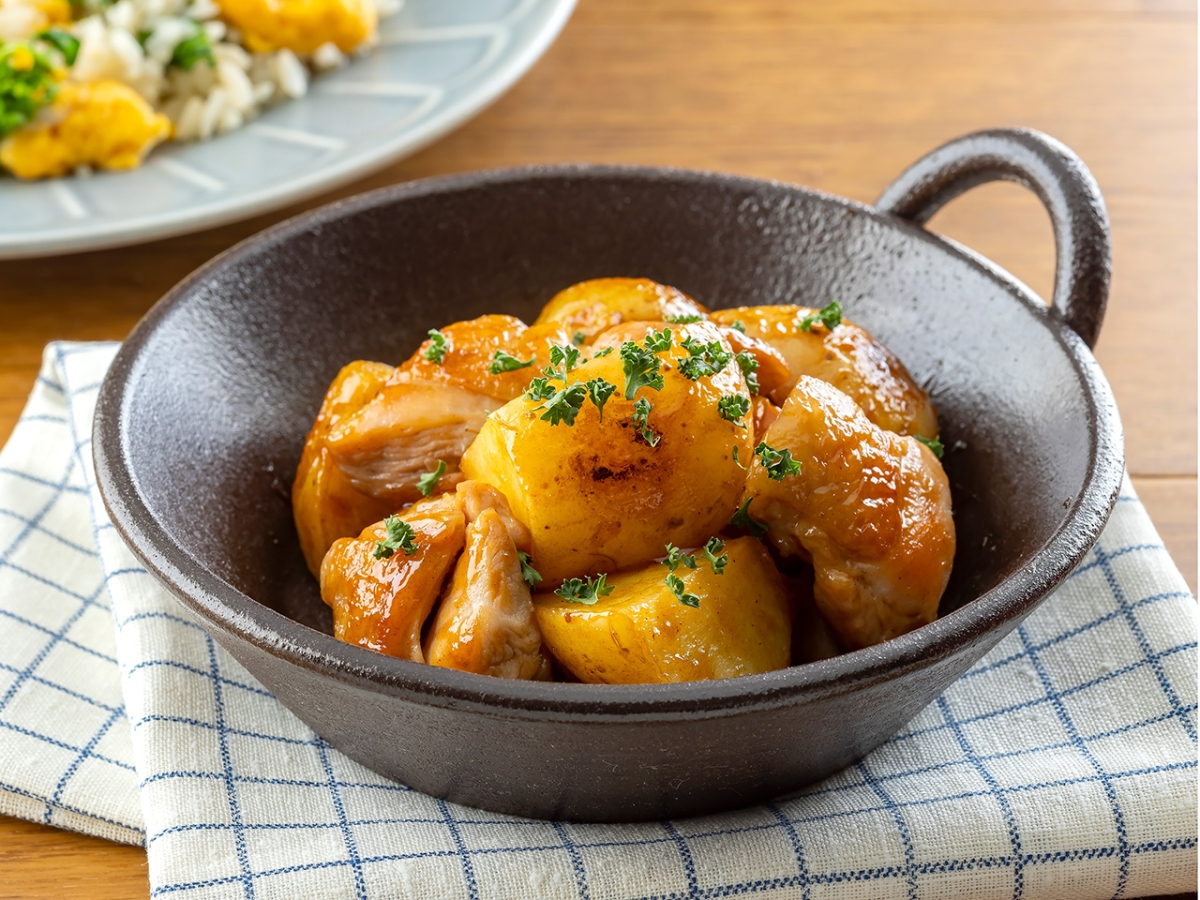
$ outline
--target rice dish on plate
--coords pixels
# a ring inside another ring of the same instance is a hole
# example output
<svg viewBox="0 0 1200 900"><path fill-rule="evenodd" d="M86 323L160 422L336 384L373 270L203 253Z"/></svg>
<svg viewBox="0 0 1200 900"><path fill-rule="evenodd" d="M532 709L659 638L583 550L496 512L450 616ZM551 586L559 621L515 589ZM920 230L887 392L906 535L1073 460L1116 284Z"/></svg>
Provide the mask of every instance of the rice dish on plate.
<svg viewBox="0 0 1200 900"><path fill-rule="evenodd" d="M0 0L0 168L27 179L136 167L159 142L203 140L238 129L268 107L305 95L311 76L340 67L352 56L368 52L377 41L377 22L397 12L404 0L118 0L112 4L101 0Z"/></svg>

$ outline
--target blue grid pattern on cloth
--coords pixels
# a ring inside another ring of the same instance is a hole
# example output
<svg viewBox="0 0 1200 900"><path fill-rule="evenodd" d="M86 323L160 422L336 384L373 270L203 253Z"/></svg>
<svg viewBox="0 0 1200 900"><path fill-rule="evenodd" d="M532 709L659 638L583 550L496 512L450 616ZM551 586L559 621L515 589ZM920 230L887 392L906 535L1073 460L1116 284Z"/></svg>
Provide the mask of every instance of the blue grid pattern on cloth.
<svg viewBox="0 0 1200 900"><path fill-rule="evenodd" d="M1059 897L1136 896L1192 889L1196 878L1196 606L1128 485L1098 547L1044 606L896 736L856 765L795 797L720 816L637 825L583 825L520 820L447 804L385 780L339 754L290 714L187 617L120 542L97 501L86 445L73 440L97 520L95 534L117 624L117 652L137 763L154 897L457 897L684 898L763 894L782 897ZM89 435L92 397L73 387L97 382L113 350L60 345L45 377L66 386L75 435Z"/></svg>
<svg viewBox="0 0 1200 900"><path fill-rule="evenodd" d="M86 486L71 433L66 398L58 381L41 377L0 458L0 812L127 842L142 843L143 831L130 732L123 705L108 592L96 545Z"/></svg>

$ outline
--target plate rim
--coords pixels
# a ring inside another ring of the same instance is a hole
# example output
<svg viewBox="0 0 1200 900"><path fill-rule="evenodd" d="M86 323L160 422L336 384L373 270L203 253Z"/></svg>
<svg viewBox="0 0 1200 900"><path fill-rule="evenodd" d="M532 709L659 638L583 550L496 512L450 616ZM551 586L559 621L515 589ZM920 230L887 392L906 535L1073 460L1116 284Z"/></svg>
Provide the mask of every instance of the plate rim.
<svg viewBox="0 0 1200 900"><path fill-rule="evenodd" d="M531 69L558 37L576 7L577 0L533 0L551 4L546 21L529 42L492 73L479 90L437 112L394 137L385 140L363 156L324 165L303 176L261 190L237 194L204 208L202 213L168 210L144 215L112 230L105 229L104 219L77 225L0 236L0 260L37 258L141 244L208 229L264 214L337 188L424 149L492 105ZM59 183L47 180L47 186Z"/></svg>

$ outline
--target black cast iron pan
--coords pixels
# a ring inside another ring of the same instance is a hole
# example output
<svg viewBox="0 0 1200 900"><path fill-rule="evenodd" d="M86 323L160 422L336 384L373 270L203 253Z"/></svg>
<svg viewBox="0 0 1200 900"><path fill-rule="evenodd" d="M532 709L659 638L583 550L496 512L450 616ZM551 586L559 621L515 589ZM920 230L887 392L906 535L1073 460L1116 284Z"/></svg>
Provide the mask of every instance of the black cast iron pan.
<svg viewBox="0 0 1200 900"><path fill-rule="evenodd" d="M1109 280L1108 222L1096 183L1071 150L1035 131L999 130L972 134L939 148L900 176L873 208L790 185L670 169L556 166L465 174L392 187L318 209L249 239L188 277L152 310L119 352L101 393L95 425L95 458L100 487L113 520L138 556L227 649L304 721L345 754L400 782L459 803L527 816L611 822L721 811L792 791L854 761L890 736L1005 635L1061 581L1097 539L1116 499L1123 469L1120 427L1112 396L1089 350L1100 328ZM750 677L681 685L599 686L501 681L386 657L331 638L329 615L301 558L287 494L304 439L327 384L342 364L357 357L397 363L410 355L429 328L495 311L530 319L558 289L586 278L640 275L676 286L712 307L797 302L820 307L833 298L898 354L939 405L960 548L938 621L898 639L828 661ZM944 202L974 185L1002 177L1033 188L1051 213L1060 261L1052 308L995 265L918 227Z"/></svg>

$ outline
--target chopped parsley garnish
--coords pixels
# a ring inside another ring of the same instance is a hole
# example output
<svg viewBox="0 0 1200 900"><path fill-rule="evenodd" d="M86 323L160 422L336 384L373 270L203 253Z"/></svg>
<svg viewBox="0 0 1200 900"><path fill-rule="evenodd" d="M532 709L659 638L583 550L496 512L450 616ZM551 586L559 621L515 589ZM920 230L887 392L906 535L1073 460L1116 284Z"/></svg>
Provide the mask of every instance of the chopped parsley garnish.
<svg viewBox="0 0 1200 900"><path fill-rule="evenodd" d="M577 382L557 391L540 405L545 411L540 418L549 422L552 426L564 421L569 426L573 426L576 417L588 395L587 387L582 383Z"/></svg>
<svg viewBox="0 0 1200 900"><path fill-rule="evenodd" d="M553 345L550 348L550 365L563 374L559 376L563 380L566 372L570 372L578 363L581 355L579 350L575 346Z"/></svg>
<svg viewBox="0 0 1200 900"><path fill-rule="evenodd" d="M755 452L759 457L770 478L781 482L785 476L798 474L801 470L801 463L793 459L789 449L779 451L770 447L764 440L755 448Z"/></svg>
<svg viewBox="0 0 1200 900"><path fill-rule="evenodd" d="M752 498L747 498L731 518L730 522L731 526L745 529L749 531L753 537L760 538L770 530L767 524L751 517L748 511Z"/></svg>
<svg viewBox="0 0 1200 900"><path fill-rule="evenodd" d="M637 390L643 387L648 387L654 390L662 390L664 383L663 375L659 372L660 361L655 354L631 341L625 341L620 349L623 370L626 380L624 397L628 400L633 400Z"/></svg>
<svg viewBox="0 0 1200 900"><path fill-rule="evenodd" d="M53 101L58 91L53 64L45 55L23 41L6 43L0 40L0 139L26 124L34 118L40 109Z"/></svg>
<svg viewBox="0 0 1200 900"><path fill-rule="evenodd" d="M603 378L597 377L585 383L588 397L597 408L600 422L603 417L603 408L608 399L615 393L616 389L615 385Z"/></svg>
<svg viewBox="0 0 1200 900"><path fill-rule="evenodd" d="M835 300L823 308L804 317L798 324L799 329L806 332L811 332L813 325L819 322L830 332L841 323L843 311L839 302Z"/></svg>
<svg viewBox="0 0 1200 900"><path fill-rule="evenodd" d="M754 355L748 351L741 351L736 354L735 358L741 370L749 388L753 394L758 394L760 389L756 373L759 366L758 361Z"/></svg>
<svg viewBox="0 0 1200 900"><path fill-rule="evenodd" d="M713 375L722 370L735 356L724 348L718 340L705 344L688 337L680 343L690 353L690 357L679 361L678 367L681 374L693 381L705 376Z"/></svg>
<svg viewBox="0 0 1200 900"><path fill-rule="evenodd" d="M397 549L403 550L406 556L411 556L419 549L415 539L415 533L410 525L402 520L396 515L390 515L383 522L388 536L383 541L377 541L373 554L374 559L382 559L391 558Z"/></svg>
<svg viewBox="0 0 1200 900"><path fill-rule="evenodd" d="M545 377L537 377L532 380L525 394L526 398L533 401L538 401L547 399L553 396L557 389L549 383L549 379Z"/></svg>
<svg viewBox="0 0 1200 900"><path fill-rule="evenodd" d="M745 335L746 331L746 328L743 322L739 320L735 320L730 327L739 332Z"/></svg>
<svg viewBox="0 0 1200 900"><path fill-rule="evenodd" d="M734 445L732 452L732 456L735 462L743 471L747 471L749 469L749 465L743 465L740 460L739 455L739 449L737 445Z"/></svg>
<svg viewBox="0 0 1200 900"><path fill-rule="evenodd" d="M494 375L513 371L532 366L537 356L532 356L528 361L522 361L502 350L497 350L489 367L489 372Z"/></svg>
<svg viewBox="0 0 1200 900"><path fill-rule="evenodd" d="M428 333L430 340L430 346L423 350L421 354L425 359L438 364L443 364L446 351L452 347L445 335L437 329L430 329Z"/></svg>
<svg viewBox="0 0 1200 900"><path fill-rule="evenodd" d="M667 543L665 546L667 553L666 557L662 560L662 564L668 567L669 571L675 572L681 564L686 566L691 569L697 568L698 563L694 554L687 554L682 552L680 548L671 543Z"/></svg>
<svg viewBox="0 0 1200 900"><path fill-rule="evenodd" d="M202 28L198 28L196 33L176 45L172 53L168 66L190 71L199 61L204 61L211 67L215 68L216 62L207 32Z"/></svg>
<svg viewBox="0 0 1200 900"><path fill-rule="evenodd" d="M680 576L672 573L666 577L665 583L676 597L681 604L698 609L701 600L697 596L687 593L685 584Z"/></svg>
<svg viewBox="0 0 1200 900"><path fill-rule="evenodd" d="M704 317L699 314L690 313L686 314L670 315L665 317L664 321L671 324L691 324L703 321Z"/></svg>
<svg viewBox="0 0 1200 900"><path fill-rule="evenodd" d="M591 359L596 359L605 357L609 355L613 352L613 347L606 347L592 355Z"/></svg>
<svg viewBox="0 0 1200 900"><path fill-rule="evenodd" d="M664 352L669 350L673 345L673 337L670 328L665 328L662 332L648 334L644 342L645 348L654 353Z"/></svg>
<svg viewBox="0 0 1200 900"><path fill-rule="evenodd" d="M523 551L518 551L518 556L522 571L523 578L530 587L532 587L543 581L543 578L531 564L529 555Z"/></svg>
<svg viewBox="0 0 1200 900"><path fill-rule="evenodd" d="M746 416L749 411L751 402L748 397L739 394L723 395L717 403L721 417L736 424L740 427L745 427L739 420Z"/></svg>
<svg viewBox="0 0 1200 900"><path fill-rule="evenodd" d="M577 347L581 347L586 342L587 336L583 331L576 331L572 336L572 343Z"/></svg>
<svg viewBox="0 0 1200 900"><path fill-rule="evenodd" d="M434 471L424 474L417 480L417 487L426 498L430 497L434 491L438 482L447 470L447 464L442 460L438 460L437 465Z"/></svg>
<svg viewBox="0 0 1200 900"><path fill-rule="evenodd" d="M930 449L938 460L942 460L944 453L944 447L939 438L928 439L918 435L914 435L915 439Z"/></svg>
<svg viewBox="0 0 1200 900"><path fill-rule="evenodd" d="M728 555L723 552L725 548L725 544L720 538L713 536L705 545L702 549L705 556L711 564L714 574L719 575L723 575L725 567L728 563Z"/></svg>
<svg viewBox="0 0 1200 900"><path fill-rule="evenodd" d="M634 402L632 420L638 428L642 437L650 447L656 447L662 437L655 433L649 426L649 416L654 406L644 396Z"/></svg>
<svg viewBox="0 0 1200 900"><path fill-rule="evenodd" d="M574 578L567 579L554 593L565 600L590 605L595 605L600 597L609 594L613 591L613 587L605 583L606 574L600 574L594 581L589 575L586 579Z"/></svg>
<svg viewBox="0 0 1200 900"><path fill-rule="evenodd" d="M73 66L77 58L80 47L80 40L62 28L52 27L37 34L34 38L55 48L62 56L66 66Z"/></svg>

